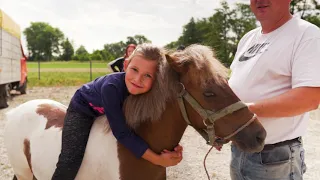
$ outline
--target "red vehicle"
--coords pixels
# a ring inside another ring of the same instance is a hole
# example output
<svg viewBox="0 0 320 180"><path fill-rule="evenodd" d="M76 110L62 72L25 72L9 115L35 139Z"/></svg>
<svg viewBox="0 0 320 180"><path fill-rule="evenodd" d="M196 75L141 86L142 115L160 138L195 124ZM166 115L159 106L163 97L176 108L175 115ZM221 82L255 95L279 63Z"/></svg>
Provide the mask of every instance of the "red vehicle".
<svg viewBox="0 0 320 180"><path fill-rule="evenodd" d="M10 95L11 90L15 90L20 91L21 94L25 94L27 86L27 66L26 64L27 58L24 53L21 43L21 36L20 27L7 15L0 9L0 108L8 107L7 100Z"/></svg>

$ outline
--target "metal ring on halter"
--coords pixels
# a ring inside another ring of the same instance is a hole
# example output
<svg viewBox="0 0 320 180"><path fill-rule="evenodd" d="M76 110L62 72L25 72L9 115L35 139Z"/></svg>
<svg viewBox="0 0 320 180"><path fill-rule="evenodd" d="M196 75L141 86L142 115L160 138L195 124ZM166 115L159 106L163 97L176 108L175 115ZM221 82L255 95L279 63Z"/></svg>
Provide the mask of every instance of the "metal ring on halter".
<svg viewBox="0 0 320 180"><path fill-rule="evenodd" d="M208 125L206 122L207 119L208 121L208 118L204 119L203 118L203 123L206 127L210 127L215 125L214 124L210 122L212 124Z"/></svg>
<svg viewBox="0 0 320 180"><path fill-rule="evenodd" d="M182 89L179 93L180 98L181 97L185 94L186 90L186 89L183 83L180 82L179 84L182 86Z"/></svg>

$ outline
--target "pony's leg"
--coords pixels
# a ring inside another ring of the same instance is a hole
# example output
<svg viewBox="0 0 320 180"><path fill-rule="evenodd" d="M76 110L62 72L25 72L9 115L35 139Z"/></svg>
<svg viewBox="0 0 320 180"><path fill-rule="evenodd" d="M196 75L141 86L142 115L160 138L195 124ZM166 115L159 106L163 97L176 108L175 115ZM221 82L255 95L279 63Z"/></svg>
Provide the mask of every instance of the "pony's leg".
<svg viewBox="0 0 320 180"><path fill-rule="evenodd" d="M15 139L16 138L11 138L10 141L6 141L7 149L7 154L10 161L10 163L13 168L13 170L15 175L14 179L15 178L18 180L31 180L33 176L33 175L30 165L29 167L28 159L24 151L24 147L23 143L19 143L19 140Z"/></svg>

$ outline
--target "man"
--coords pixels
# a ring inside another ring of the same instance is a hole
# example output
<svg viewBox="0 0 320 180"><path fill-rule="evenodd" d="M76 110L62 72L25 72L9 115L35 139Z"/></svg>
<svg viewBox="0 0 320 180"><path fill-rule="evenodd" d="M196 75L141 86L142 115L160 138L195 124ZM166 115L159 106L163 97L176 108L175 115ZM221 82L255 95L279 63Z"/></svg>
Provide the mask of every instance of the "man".
<svg viewBox="0 0 320 180"><path fill-rule="evenodd" d="M247 103L250 110L258 116L261 122L267 131L266 144L263 150L259 153L245 153L232 144L232 158L230 168L231 179L236 180L268 180L303 179L303 174L306 170L306 166L304 162L304 150L302 144L301 137L305 134L309 117L307 112L315 109L319 106L320 96L320 32L319 28L297 17L293 17L290 13L289 9L291 0L250 0L250 6L257 19L261 23L260 27L249 32L243 37L239 43L236 55L231 67L232 73L229 82L231 87L241 100Z"/></svg>

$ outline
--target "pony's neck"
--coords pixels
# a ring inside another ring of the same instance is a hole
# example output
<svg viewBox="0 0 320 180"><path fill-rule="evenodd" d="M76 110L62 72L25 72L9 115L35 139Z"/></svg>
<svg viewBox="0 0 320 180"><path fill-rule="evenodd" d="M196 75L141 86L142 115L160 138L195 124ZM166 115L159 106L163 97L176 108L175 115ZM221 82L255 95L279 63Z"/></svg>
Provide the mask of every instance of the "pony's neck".
<svg viewBox="0 0 320 180"><path fill-rule="evenodd" d="M156 153L160 154L163 149L172 150L179 143L182 137L187 126L187 124L182 117L177 99L172 100L167 102L165 110L158 121L148 121L141 124L135 131L135 132L147 142L151 150L152 150ZM166 170L164 167L155 165L147 161L140 158L136 158L128 149L124 147L120 144L118 144L118 149L120 165L120 175L122 180L138 180L142 179L155 180L166 180Z"/></svg>
<svg viewBox="0 0 320 180"><path fill-rule="evenodd" d="M159 153L164 149L171 150L179 143L182 137L187 126L187 124L184 120L180 112L179 106L175 98L175 100L167 102L166 110L163 113L159 121L154 121L147 123L143 124L140 128L137 129L137 133L148 143L150 147L154 152Z"/></svg>

